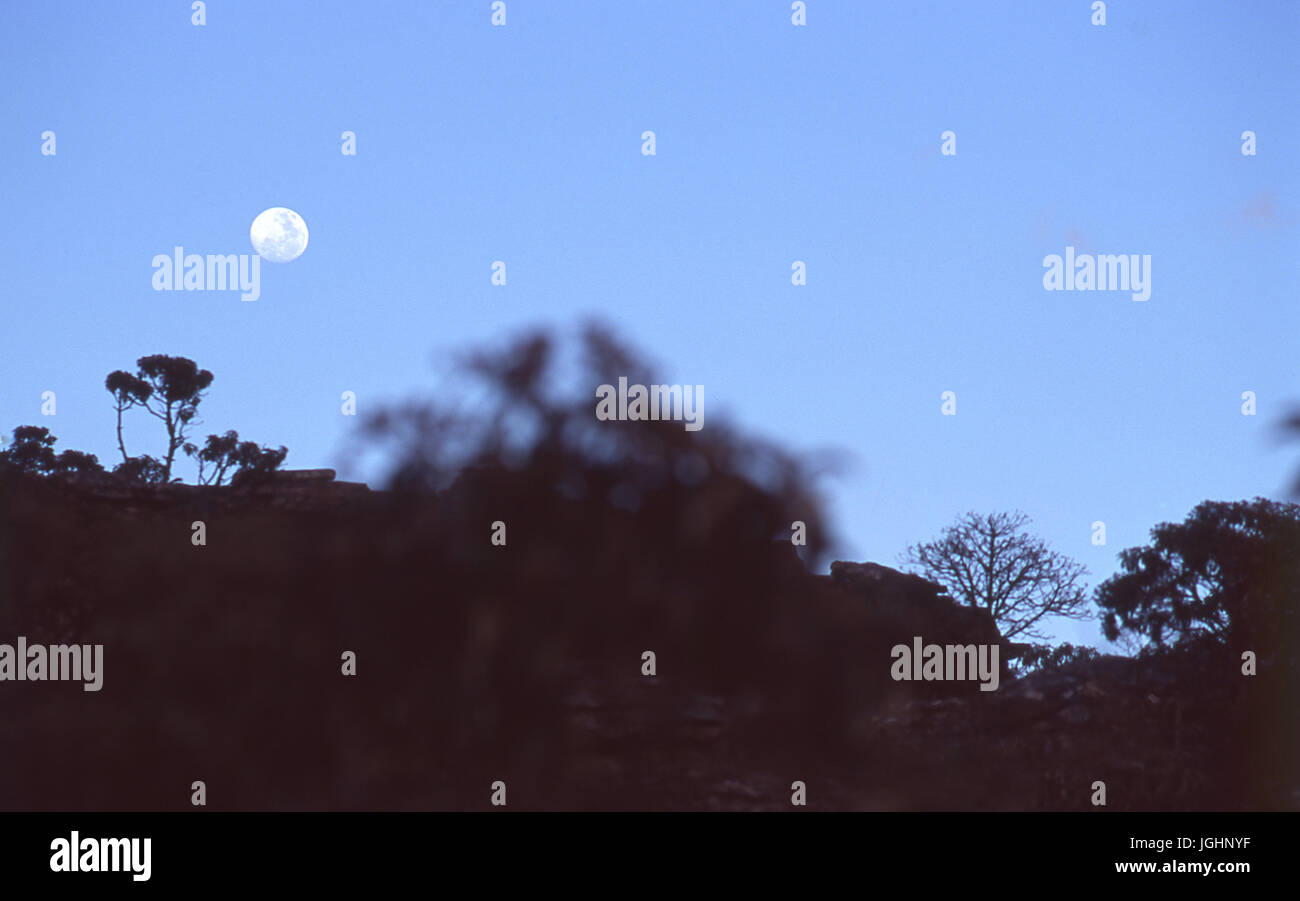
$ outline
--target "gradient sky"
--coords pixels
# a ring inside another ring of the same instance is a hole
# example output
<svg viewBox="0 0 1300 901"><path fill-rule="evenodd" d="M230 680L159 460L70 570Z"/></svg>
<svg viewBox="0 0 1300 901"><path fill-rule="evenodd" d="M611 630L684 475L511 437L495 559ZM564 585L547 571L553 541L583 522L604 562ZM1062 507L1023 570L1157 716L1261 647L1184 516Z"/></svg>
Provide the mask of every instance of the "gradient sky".
<svg viewBox="0 0 1300 901"><path fill-rule="evenodd" d="M289 468L335 466L354 419L340 415L340 392L355 390L360 407L429 389L454 353L538 323L570 328L597 315L659 364L661 381L705 386L705 424L721 415L795 450L846 449L856 463L827 487L842 557L895 564L906 544L934 536L964 510L1023 509L1052 546L1088 565L1093 585L1116 570L1116 554L1205 499L1282 498L1300 452L1274 440L1278 419L1300 400L1297 108L1300 3L1110 2L1106 27L1091 26L1089 2L867 3L808 0L808 26L791 27L789 2L508 1L508 25L491 27L489 2L208 2L206 27L191 26L189 2L13 2L0 6L0 256L7 285L0 341L0 431L35 423L111 465L117 452L104 375L152 352L189 356L216 374L199 435L235 428L246 438L290 447ZM307 252L293 264L262 264L262 298L245 304L232 292L153 292L151 259L160 252L249 253L248 226L259 211L279 204L299 211L312 232ZM1043 291L1043 257L1070 245L1082 252L1152 255L1152 299L1138 304L1125 293ZM155 423L138 416L128 449L161 455ZM1103 645L1095 622L1059 628L1060 638ZM791 286L791 261L807 261L808 285ZM506 261L508 286L489 284L492 261ZM1258 156L1241 155L1241 132L1257 132ZM940 155L941 132L956 131L957 156ZM957 416L940 415L943 391L957 392ZM44 130L57 132L57 156L40 155ZM357 133L357 156L340 154L342 131ZM656 131L657 156L641 155L642 131ZM1107 523L1107 546L1091 545L1092 521ZM1258 416L1240 414L1245 390L1257 392ZM57 392L57 416L40 415L45 390Z"/></svg>

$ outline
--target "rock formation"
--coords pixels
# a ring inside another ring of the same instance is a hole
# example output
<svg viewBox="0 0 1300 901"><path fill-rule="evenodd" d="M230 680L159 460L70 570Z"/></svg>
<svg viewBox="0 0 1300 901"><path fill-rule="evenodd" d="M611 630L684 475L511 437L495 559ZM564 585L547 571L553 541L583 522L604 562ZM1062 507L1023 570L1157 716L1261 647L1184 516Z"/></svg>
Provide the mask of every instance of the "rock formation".
<svg viewBox="0 0 1300 901"><path fill-rule="evenodd" d="M913 574L904 573L879 564L835 561L831 563L829 580L832 584L864 601L890 644L910 644L915 636L921 636L926 643L966 645L998 645L1001 678L1008 676L1007 661L1015 651L1012 644L1004 641L992 617L986 610L959 604L948 595L944 587Z"/></svg>

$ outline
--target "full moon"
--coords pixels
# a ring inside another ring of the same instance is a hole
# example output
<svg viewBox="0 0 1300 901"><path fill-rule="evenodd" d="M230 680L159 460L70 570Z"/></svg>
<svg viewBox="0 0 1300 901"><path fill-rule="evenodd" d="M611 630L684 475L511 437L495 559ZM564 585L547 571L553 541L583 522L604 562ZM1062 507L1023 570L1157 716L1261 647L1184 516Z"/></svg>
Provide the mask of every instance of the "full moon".
<svg viewBox="0 0 1300 901"><path fill-rule="evenodd" d="M260 256L270 262L285 263L295 260L306 248L308 241L308 229L302 217L293 210L282 207L273 207L263 211L253 220L250 230L251 244Z"/></svg>

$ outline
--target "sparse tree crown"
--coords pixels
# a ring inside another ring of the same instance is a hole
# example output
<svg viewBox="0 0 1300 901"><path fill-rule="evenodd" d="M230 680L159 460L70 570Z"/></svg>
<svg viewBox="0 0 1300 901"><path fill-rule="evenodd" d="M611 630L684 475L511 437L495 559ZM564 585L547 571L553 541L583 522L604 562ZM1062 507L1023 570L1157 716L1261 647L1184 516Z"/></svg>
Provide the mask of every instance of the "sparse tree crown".
<svg viewBox="0 0 1300 901"><path fill-rule="evenodd" d="M138 358L136 375L119 370L112 373L106 378L105 387L114 396L118 417L118 438L124 464L129 464L131 458L127 455L121 433L121 416L124 411L139 405L164 424L168 440L166 454L159 464L162 468L160 481L169 482L176 452L185 445L189 427L196 420L198 405L215 377L207 370L200 370L195 362L187 358L162 355L152 355ZM148 465L136 464L134 470L148 469Z"/></svg>
<svg viewBox="0 0 1300 901"><path fill-rule="evenodd" d="M1035 627L1043 617L1054 616L1082 619L1090 615L1083 579L1087 568L1052 550L1040 539L1024 531L1030 520L1021 512L982 514L970 512L961 517L935 540L910 546L901 559L929 580L943 584L955 599L970 606L982 607L992 615L1005 639L1018 635L1044 639L1048 637Z"/></svg>

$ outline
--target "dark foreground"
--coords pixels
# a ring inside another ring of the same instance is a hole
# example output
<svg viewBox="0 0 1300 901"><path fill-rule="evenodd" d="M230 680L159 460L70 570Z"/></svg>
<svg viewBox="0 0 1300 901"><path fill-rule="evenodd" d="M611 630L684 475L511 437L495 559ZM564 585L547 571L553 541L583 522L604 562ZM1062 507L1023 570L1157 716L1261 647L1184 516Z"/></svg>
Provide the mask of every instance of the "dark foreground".
<svg viewBox="0 0 1300 901"><path fill-rule="evenodd" d="M997 691L980 692L975 683L898 683L889 678L890 648L917 635L942 643L987 640L991 624L933 594L933 586L880 567L845 567L833 578L809 575L788 545L769 540L788 512L746 507L757 498L721 482L633 513L537 493L503 471L469 473L438 497L343 492L315 498L218 489L112 494L35 478L7 477L0 490L0 642L103 644L103 687L90 693L74 682L0 682L0 808L11 810L187 810L201 780L208 810L491 810L495 782L503 782L510 809L789 810L800 781L809 810L1090 810L1100 781L1110 810L1300 810L1293 672L1270 660L1248 679L1230 649L1187 652L1139 661L1110 657L1001 681ZM490 543L497 519L509 525L506 546ZM206 546L191 543L195 521L205 522ZM355 653L356 675L342 674L344 652ZM642 674L647 650L655 654L655 676Z"/></svg>

